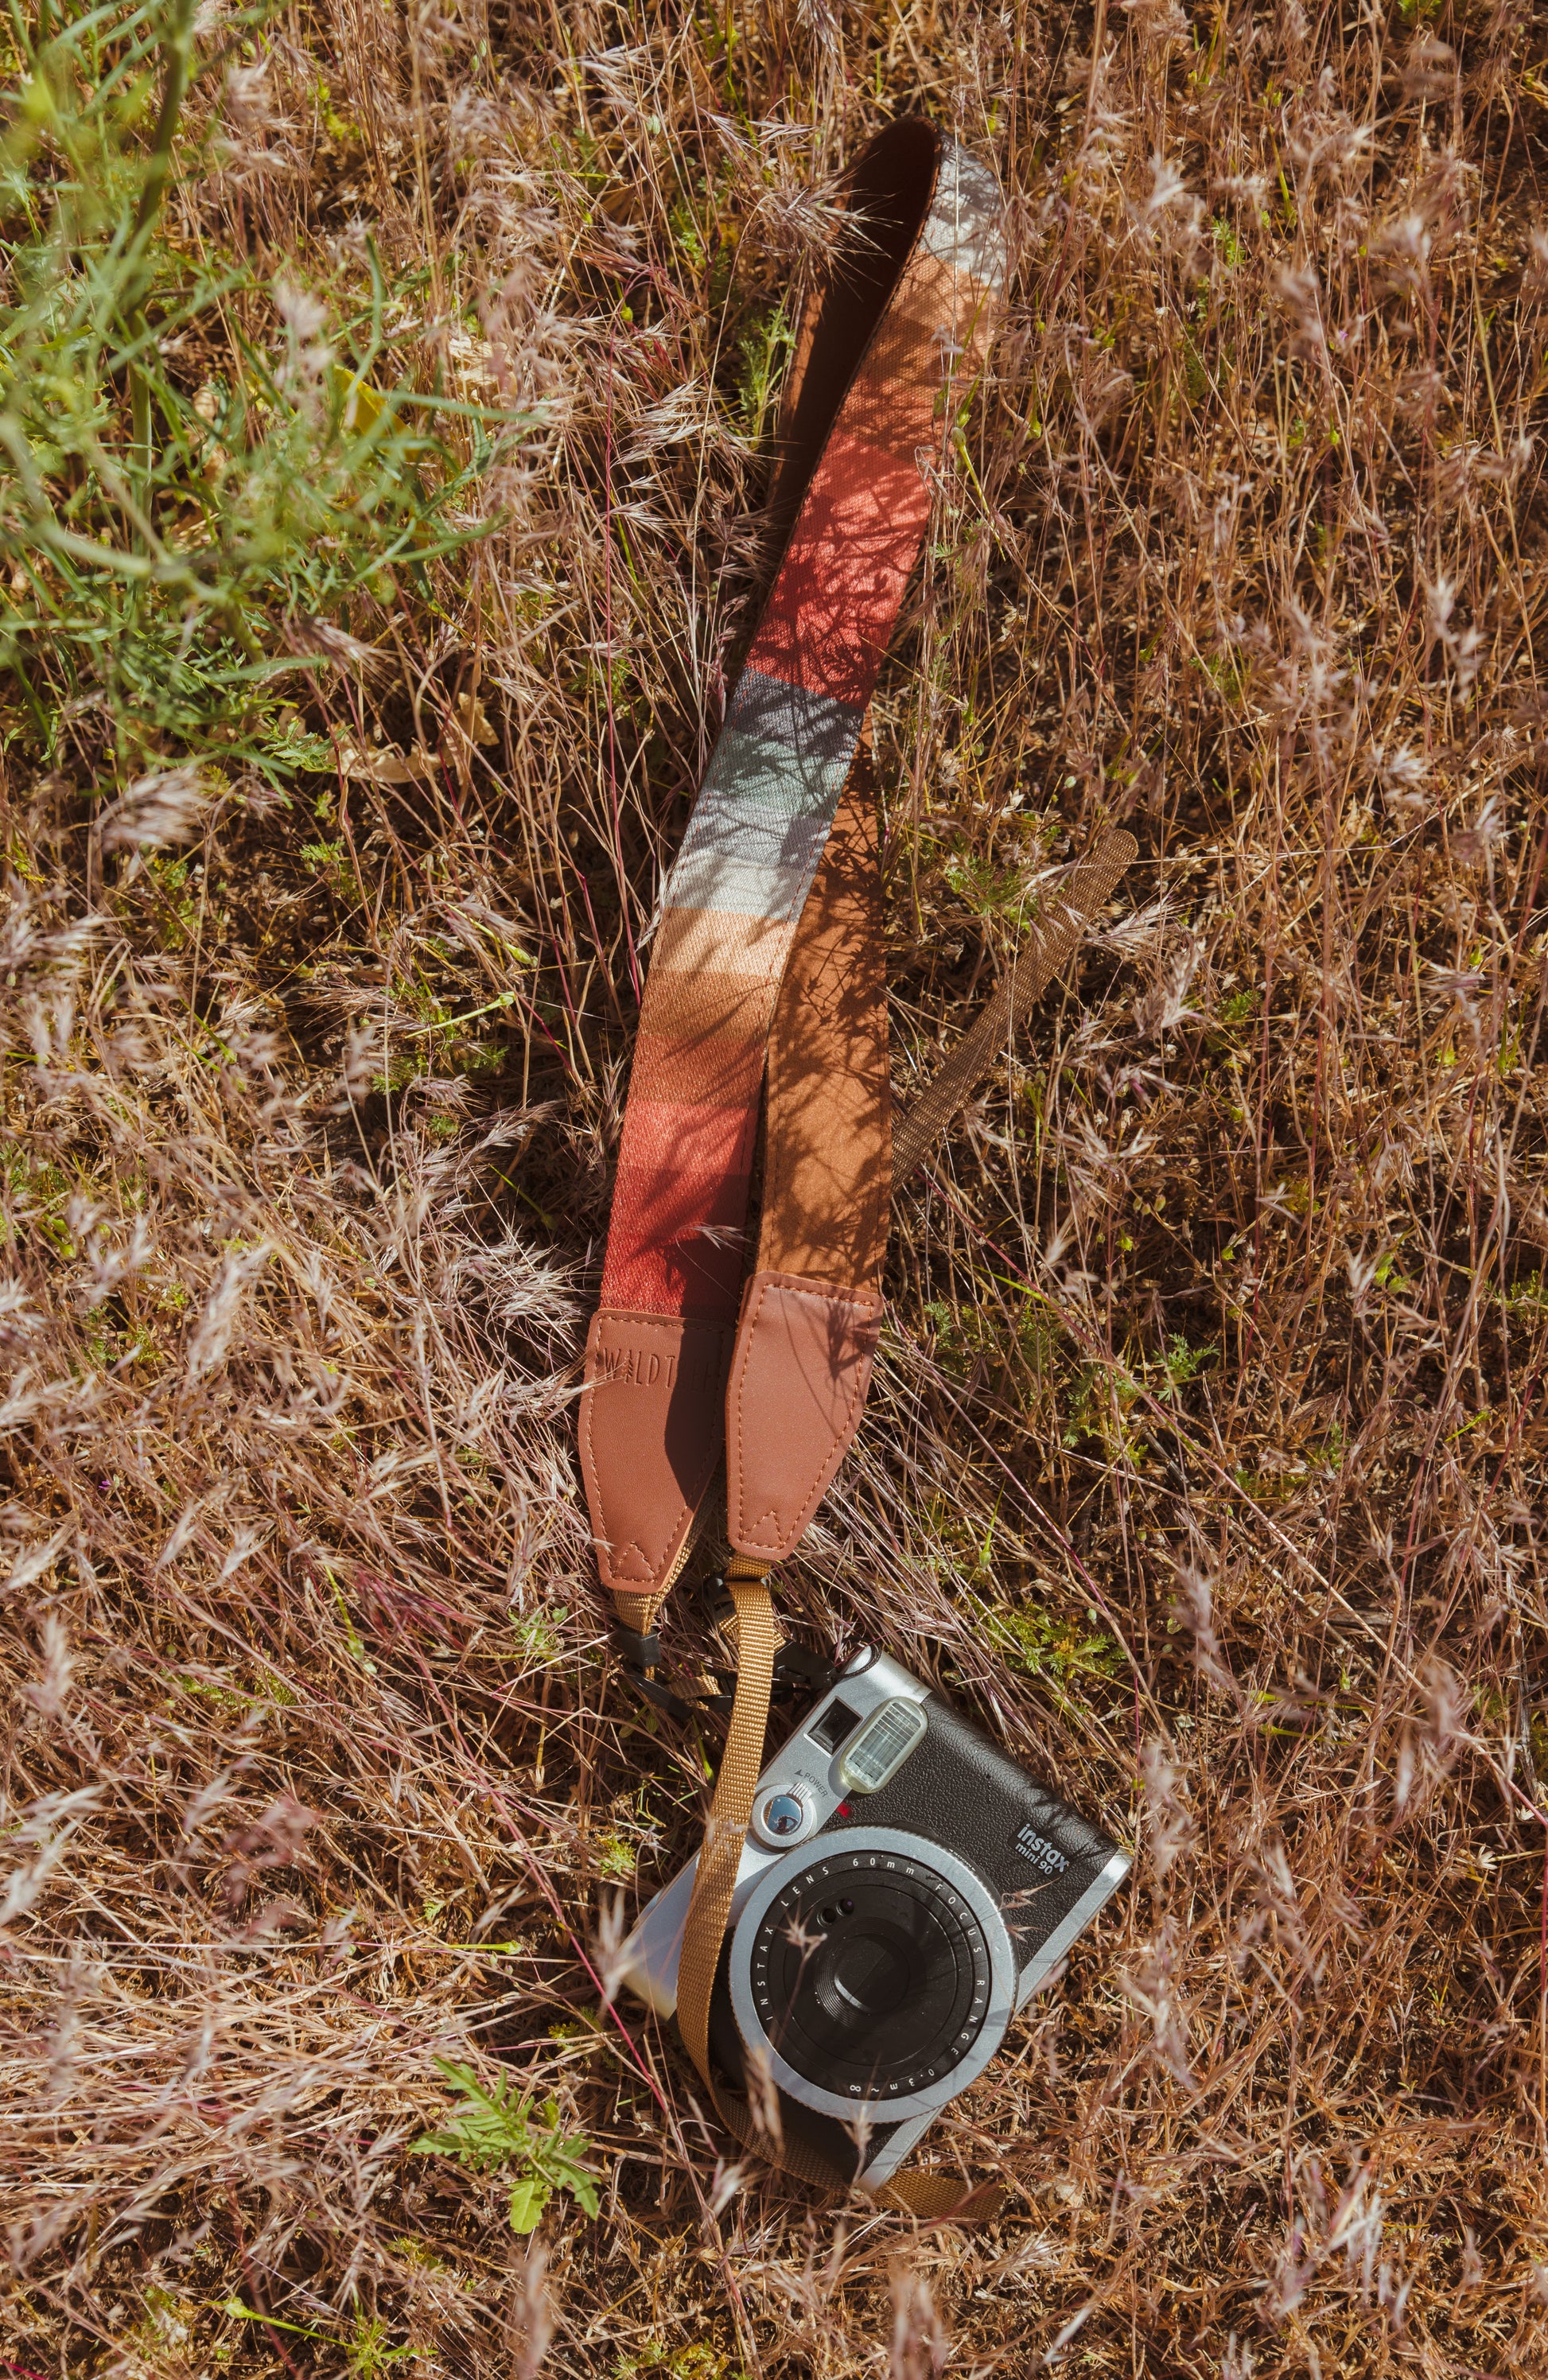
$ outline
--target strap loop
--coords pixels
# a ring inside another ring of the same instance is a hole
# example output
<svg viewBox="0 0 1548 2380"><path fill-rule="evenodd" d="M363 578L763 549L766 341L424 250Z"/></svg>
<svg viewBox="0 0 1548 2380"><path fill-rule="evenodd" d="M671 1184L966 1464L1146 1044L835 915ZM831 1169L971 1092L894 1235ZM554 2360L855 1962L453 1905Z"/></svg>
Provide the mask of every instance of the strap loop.
<svg viewBox="0 0 1548 2380"><path fill-rule="evenodd" d="M1075 954L1087 921L1101 910L1139 849L1133 837L1124 831L1101 833L1032 925L1018 951L1013 965L974 1024L949 1049L940 1067L893 1134L893 1180L895 1192L927 1156L996 1060L1003 1057L1018 1024Z"/></svg>
<svg viewBox="0 0 1548 2380"><path fill-rule="evenodd" d="M653 1672L660 1661L660 1642L656 1632L641 1633L616 1620L612 1629L613 1641L628 1665L648 1676Z"/></svg>

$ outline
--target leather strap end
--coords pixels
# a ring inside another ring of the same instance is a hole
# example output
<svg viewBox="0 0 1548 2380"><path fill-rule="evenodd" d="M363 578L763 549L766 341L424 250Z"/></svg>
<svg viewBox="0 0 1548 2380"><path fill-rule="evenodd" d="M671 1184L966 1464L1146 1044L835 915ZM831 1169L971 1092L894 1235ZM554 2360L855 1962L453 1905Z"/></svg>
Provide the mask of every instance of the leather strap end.
<svg viewBox="0 0 1548 2380"><path fill-rule="evenodd" d="M873 1292L842 1289L798 1276L760 1270L749 1283L732 1363L726 1417L728 1535L738 1552L773 1561L789 1554L799 1540L855 1436L868 1391L884 1302Z"/></svg>
<svg viewBox="0 0 1548 2380"><path fill-rule="evenodd" d="M670 1584L719 1461L724 1426L724 1394L732 1335L720 1326L604 1306L594 1315L588 1335L579 1422L581 1463L602 1583L620 1598L620 1616L628 1626Z"/></svg>

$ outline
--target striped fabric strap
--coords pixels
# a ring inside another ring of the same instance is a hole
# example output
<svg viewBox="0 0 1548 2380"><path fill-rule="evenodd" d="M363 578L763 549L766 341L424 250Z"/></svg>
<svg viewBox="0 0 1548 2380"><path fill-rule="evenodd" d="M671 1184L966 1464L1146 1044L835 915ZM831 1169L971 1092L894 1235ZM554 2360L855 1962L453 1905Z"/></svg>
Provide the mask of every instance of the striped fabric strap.
<svg viewBox="0 0 1548 2380"><path fill-rule="evenodd" d="M787 479L802 488L788 540L667 885L649 970L623 1132L600 1306L588 1340L579 1443L600 1571L628 1626L648 1627L690 1543L695 1515L725 1452L732 1542L747 1555L775 1559L798 1536L852 1433L870 1377L889 1183L884 1014L865 718L931 511L926 469L945 450L963 392L980 369L1005 259L1000 196L989 173L917 117L892 126L867 147L850 176L849 205L860 227L803 334ZM771 1092L762 1248L744 1299L745 1229L764 1066Z"/></svg>

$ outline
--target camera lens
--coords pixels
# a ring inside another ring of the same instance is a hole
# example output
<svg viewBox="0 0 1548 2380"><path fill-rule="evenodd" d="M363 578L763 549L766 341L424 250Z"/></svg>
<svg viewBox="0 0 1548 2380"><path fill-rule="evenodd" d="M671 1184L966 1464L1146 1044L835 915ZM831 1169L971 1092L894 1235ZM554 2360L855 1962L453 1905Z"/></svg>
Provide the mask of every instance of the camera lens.
<svg viewBox="0 0 1548 2380"><path fill-rule="evenodd" d="M982 2026L990 1997L991 1958L982 1925L961 1892L922 1861L856 1851L815 1858L789 1877L763 1913L750 1952L753 2002L768 2039L795 2073L820 2090L859 2101L901 2097L937 2088L969 2054Z"/></svg>

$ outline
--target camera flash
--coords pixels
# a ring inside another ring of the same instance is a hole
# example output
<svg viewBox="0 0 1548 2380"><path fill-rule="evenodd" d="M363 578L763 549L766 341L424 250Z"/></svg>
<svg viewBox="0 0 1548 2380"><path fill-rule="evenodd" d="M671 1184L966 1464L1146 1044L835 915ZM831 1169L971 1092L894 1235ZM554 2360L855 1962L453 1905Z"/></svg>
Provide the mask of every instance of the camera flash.
<svg viewBox="0 0 1548 2380"><path fill-rule="evenodd" d="M920 1743L928 1729L925 1715L919 1703L898 1697L883 1704L845 1752L839 1767L839 1781L843 1791L872 1794L880 1791Z"/></svg>

